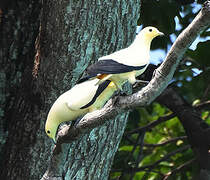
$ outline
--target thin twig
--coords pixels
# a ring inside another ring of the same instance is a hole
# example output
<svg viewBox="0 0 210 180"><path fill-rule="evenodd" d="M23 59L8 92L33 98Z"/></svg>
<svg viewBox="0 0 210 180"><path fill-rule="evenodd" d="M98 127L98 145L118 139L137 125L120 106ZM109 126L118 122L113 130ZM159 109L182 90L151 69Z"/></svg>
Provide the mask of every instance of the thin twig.
<svg viewBox="0 0 210 180"><path fill-rule="evenodd" d="M124 171L126 171L127 173L136 172L143 171L147 170L151 172L152 169L158 166L158 164L168 159L172 156L176 154L184 151L190 148L190 145L186 145L178 149L176 149L176 150L169 153L163 157L159 160L152 164L143 166L138 168L129 168L125 170L125 168ZM113 172L121 172L123 169L115 169L113 170L111 171Z"/></svg>
<svg viewBox="0 0 210 180"><path fill-rule="evenodd" d="M145 133L146 132L142 132L141 134L141 131L138 135L138 136L135 143L134 144L132 150L125 159L125 164L128 164L128 162L131 158L133 155L133 154L138 146L139 142L142 144L143 142L144 137ZM123 178L125 171L122 171L122 173L119 178L119 180L122 178ZM141 147L142 149L142 146Z"/></svg>
<svg viewBox="0 0 210 180"><path fill-rule="evenodd" d="M140 148L138 155L135 162L135 167L136 169L143 158L143 146L144 140L145 132L142 132L142 136L141 137L140 142L138 142L138 144ZM130 180L132 180L135 174L136 173L131 173L130 176Z"/></svg>
<svg viewBox="0 0 210 180"><path fill-rule="evenodd" d="M193 106L197 109L195 110L209 110L210 108L210 100L203 102L195 105Z"/></svg>
<svg viewBox="0 0 210 180"><path fill-rule="evenodd" d="M147 131L161 123L169 120L177 116L173 113L170 114L165 116L160 117L156 120L152 122L147 124L147 125L141 127L130 131L125 133L125 135L130 135L136 133L138 133L142 131Z"/></svg>
<svg viewBox="0 0 210 180"><path fill-rule="evenodd" d="M167 180L172 176L177 173L181 171L185 168L191 164L196 161L196 158L194 158L190 160L181 165L173 170L166 174L163 180Z"/></svg>
<svg viewBox="0 0 210 180"><path fill-rule="evenodd" d="M161 143L155 144L149 144L145 143L144 146L149 147L156 147L163 146L170 143L177 142L178 140L182 140L187 139L187 136L181 136L179 137L173 138L168 140Z"/></svg>

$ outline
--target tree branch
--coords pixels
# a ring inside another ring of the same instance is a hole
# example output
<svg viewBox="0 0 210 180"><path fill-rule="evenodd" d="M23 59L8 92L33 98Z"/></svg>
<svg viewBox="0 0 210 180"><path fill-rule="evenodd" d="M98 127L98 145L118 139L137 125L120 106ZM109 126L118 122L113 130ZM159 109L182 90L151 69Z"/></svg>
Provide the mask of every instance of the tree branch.
<svg viewBox="0 0 210 180"><path fill-rule="evenodd" d="M188 140L196 156L201 168L205 169L209 169L210 165L209 148L210 150L210 127L206 122L201 119L200 114L197 110L197 109L193 107L189 104L172 88L167 88L157 99L157 100L160 104L164 105L176 114L183 126L188 137ZM167 100L170 99L170 101Z"/></svg>
<svg viewBox="0 0 210 180"><path fill-rule="evenodd" d="M109 119L114 117L118 114L123 112L129 109L134 108L138 106L145 106L150 104L167 86L169 82L172 78L175 71L183 55L187 49L201 32L210 25L210 1L205 1L204 6L192 22L178 37L171 48L167 55L165 61L161 65L161 66L156 69L156 72L153 78L147 86L143 88L138 92L128 96L119 97L111 100L107 103L105 107L98 111L95 111L91 113L86 114L83 118L79 123L76 128L74 127L67 129L63 135L58 137L58 145L64 143L69 143L77 139L83 134L88 132L94 128L102 124Z"/></svg>
<svg viewBox="0 0 210 180"><path fill-rule="evenodd" d="M165 60L157 70L153 78L148 85L136 93L129 96L125 96L112 99L104 106L101 110L86 114L76 127L64 128L59 132L57 144L53 151L53 155L51 158L51 163L46 174L52 174L54 169L59 169L59 155L61 155L62 149L61 147L63 143L70 143L78 138L84 134L90 131L94 128L102 124L109 119L116 116L118 114L138 106L145 106L150 104L156 97L160 95L167 86L169 82L172 78L175 70L179 63L183 55L187 49L201 32L210 25L210 1L206 1L203 8L192 22L178 37L168 53ZM45 179L45 177L42 178Z"/></svg>
<svg viewBox="0 0 210 180"><path fill-rule="evenodd" d="M163 146L170 143L175 142L179 141L177 140L182 140L187 139L187 136L181 136L179 137L173 138L168 140L161 143L155 144L145 144L147 143L143 144L143 145L147 147L156 147Z"/></svg>
<svg viewBox="0 0 210 180"><path fill-rule="evenodd" d="M181 171L185 168L197 160L195 159L196 158L192 159L186 162L173 170L166 174L163 180L167 180L172 176L177 173Z"/></svg>
<svg viewBox="0 0 210 180"><path fill-rule="evenodd" d="M168 159L172 156L178 153L185 151L190 148L190 145L186 145L182 147L180 147L180 148L173 151L169 153L154 163L150 165L143 166L139 168L138 168L134 170L138 170L138 171L142 169L148 169L150 170L157 166L159 163Z"/></svg>
<svg viewBox="0 0 210 180"><path fill-rule="evenodd" d="M195 105L194 108L195 106L196 110L209 110L210 108L210 100L203 102Z"/></svg>
<svg viewBox="0 0 210 180"><path fill-rule="evenodd" d="M163 122L167 121L175 117L176 117L175 113L174 113L160 117L156 120L151 122L146 125L136 129L130 131L124 134L126 135L130 135L136 133L138 133L142 131L143 133L143 131L147 131L152 128Z"/></svg>
<svg viewBox="0 0 210 180"><path fill-rule="evenodd" d="M160 163L163 161L167 160L168 159L172 156L178 153L185 151L190 148L190 145L186 145L169 153L154 163L149 165L147 165L137 168L129 168L125 170L124 168L124 171L128 173L135 172L143 171L147 169L148 171L148 168L150 172L153 168L154 168ZM119 172L123 170L121 169L114 169L116 170L112 170L112 172Z"/></svg>

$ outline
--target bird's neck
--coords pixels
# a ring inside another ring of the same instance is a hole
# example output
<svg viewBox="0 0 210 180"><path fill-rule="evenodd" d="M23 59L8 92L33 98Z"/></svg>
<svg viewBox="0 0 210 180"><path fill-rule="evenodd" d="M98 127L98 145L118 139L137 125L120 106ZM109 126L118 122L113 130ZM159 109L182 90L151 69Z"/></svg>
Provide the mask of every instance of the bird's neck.
<svg viewBox="0 0 210 180"><path fill-rule="evenodd" d="M132 48L140 50L141 49L143 51L148 51L150 50L151 40L150 38L140 35L137 35L135 39L131 45L129 46Z"/></svg>

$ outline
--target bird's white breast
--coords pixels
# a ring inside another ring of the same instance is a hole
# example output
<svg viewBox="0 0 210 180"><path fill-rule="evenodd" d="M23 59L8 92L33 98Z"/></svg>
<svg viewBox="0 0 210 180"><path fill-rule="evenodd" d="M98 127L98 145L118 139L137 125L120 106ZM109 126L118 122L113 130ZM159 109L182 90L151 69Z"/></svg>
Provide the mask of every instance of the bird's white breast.
<svg viewBox="0 0 210 180"><path fill-rule="evenodd" d="M149 56L150 46L150 42L146 43L141 39L143 38L136 38L132 44L128 47L115 52L109 55L99 58L99 60L102 60L111 59L120 63L131 66L141 66L147 64L149 64Z"/></svg>

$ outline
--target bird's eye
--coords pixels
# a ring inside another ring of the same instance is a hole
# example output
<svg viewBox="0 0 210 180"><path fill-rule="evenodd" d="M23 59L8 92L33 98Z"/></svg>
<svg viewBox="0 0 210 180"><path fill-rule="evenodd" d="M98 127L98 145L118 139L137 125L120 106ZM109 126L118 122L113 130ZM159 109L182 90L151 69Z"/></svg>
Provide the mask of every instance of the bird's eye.
<svg viewBox="0 0 210 180"><path fill-rule="evenodd" d="M152 29L149 29L149 32L152 32Z"/></svg>
<svg viewBox="0 0 210 180"><path fill-rule="evenodd" d="M50 131L48 129L47 133L50 134Z"/></svg>

